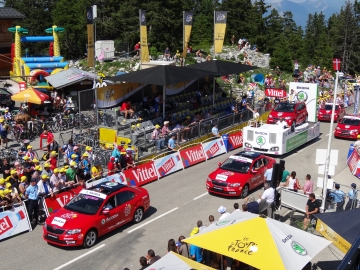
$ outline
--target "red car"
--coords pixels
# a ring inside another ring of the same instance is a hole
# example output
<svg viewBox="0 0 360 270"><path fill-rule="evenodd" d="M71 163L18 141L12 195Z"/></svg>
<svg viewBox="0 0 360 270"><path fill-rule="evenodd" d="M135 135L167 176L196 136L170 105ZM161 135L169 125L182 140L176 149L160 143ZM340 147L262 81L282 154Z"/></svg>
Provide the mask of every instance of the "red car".
<svg viewBox="0 0 360 270"><path fill-rule="evenodd" d="M318 112L318 120L321 121L331 121L331 117L333 104L331 103L326 103ZM334 122L337 122L345 116L345 109L343 104L341 104L335 106L334 118Z"/></svg>
<svg viewBox="0 0 360 270"><path fill-rule="evenodd" d="M208 192L227 196L239 196L244 198L249 195L249 191L259 186L264 184L264 175L266 170L273 167L273 165L276 161L275 159L256 152L247 151L243 151L231 156L222 163L219 163L219 167L214 172L210 173L207 179L206 185Z"/></svg>
<svg viewBox="0 0 360 270"><path fill-rule="evenodd" d="M335 138L358 139L357 138L357 137L360 133L360 115L345 115L338 123L334 134Z"/></svg>
<svg viewBox="0 0 360 270"><path fill-rule="evenodd" d="M84 189L66 205L58 211L47 218L43 227L43 239L49 243L61 246L79 246L83 245L86 249L92 246L96 243L97 238L131 221L138 223L143 219L144 213L149 209L150 203L150 198L147 190L140 187L131 187L110 181L99 184L89 189Z"/></svg>
<svg viewBox="0 0 360 270"><path fill-rule="evenodd" d="M303 123L307 122L308 115L306 105L304 102L290 103L292 102L279 102L279 103L275 105L275 106L270 113L267 120L267 124L276 124L280 118L281 117L283 117L289 127L293 125L295 126Z"/></svg>

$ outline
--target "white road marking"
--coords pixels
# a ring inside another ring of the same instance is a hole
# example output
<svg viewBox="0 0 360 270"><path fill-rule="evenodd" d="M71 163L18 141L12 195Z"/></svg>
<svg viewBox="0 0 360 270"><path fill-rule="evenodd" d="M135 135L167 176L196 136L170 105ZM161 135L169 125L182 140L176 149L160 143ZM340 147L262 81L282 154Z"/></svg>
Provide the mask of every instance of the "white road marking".
<svg viewBox="0 0 360 270"><path fill-rule="evenodd" d="M103 244L91 250L76 258L54 269L54 270L58 270L63 268L76 261L92 253L105 246L105 244Z"/></svg>
<svg viewBox="0 0 360 270"><path fill-rule="evenodd" d="M199 196L194 198L193 200L196 200L208 194L208 192L205 193Z"/></svg>
<svg viewBox="0 0 360 270"><path fill-rule="evenodd" d="M148 221L133 229L129 231L127 232L130 233L131 233L136 230L146 225L147 225L152 222L172 212L178 210L178 207L177 207L173 209L153 219Z"/></svg>
<svg viewBox="0 0 360 270"><path fill-rule="evenodd" d="M332 135L335 131L334 129L334 131L326 135L327 136Z"/></svg>

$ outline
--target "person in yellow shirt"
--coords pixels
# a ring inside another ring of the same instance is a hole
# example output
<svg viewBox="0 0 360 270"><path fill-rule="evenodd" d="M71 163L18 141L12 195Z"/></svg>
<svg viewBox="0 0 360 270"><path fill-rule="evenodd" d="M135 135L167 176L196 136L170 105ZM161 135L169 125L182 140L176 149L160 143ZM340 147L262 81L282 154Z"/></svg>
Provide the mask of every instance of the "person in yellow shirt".
<svg viewBox="0 0 360 270"><path fill-rule="evenodd" d="M91 175L92 179L99 179L101 178L103 173L103 169L99 161L96 161L92 167L91 170Z"/></svg>

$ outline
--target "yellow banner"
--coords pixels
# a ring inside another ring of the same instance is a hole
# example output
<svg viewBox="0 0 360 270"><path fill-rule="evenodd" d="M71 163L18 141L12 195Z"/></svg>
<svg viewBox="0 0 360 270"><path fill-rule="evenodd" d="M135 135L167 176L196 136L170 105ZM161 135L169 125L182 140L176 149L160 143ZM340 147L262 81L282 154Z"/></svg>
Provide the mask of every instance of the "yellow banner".
<svg viewBox="0 0 360 270"><path fill-rule="evenodd" d="M183 37L183 46L184 46L182 55L185 59L187 53L187 49L189 44L192 27L193 17L193 12L184 11L183 14L183 32L184 30Z"/></svg>
<svg viewBox="0 0 360 270"><path fill-rule="evenodd" d="M150 62L149 51L148 47L147 32L146 19L144 10L139 10L140 29L140 40L141 46L140 50L141 56L141 62Z"/></svg>
<svg viewBox="0 0 360 270"><path fill-rule="evenodd" d="M184 30L185 33L184 34L185 42L183 52L183 57L185 58L187 53L188 43L189 45L190 38L192 27L192 25L185 25Z"/></svg>
<svg viewBox="0 0 360 270"><path fill-rule="evenodd" d="M122 84L118 84L110 85L105 87L97 88L98 107L101 109L104 108L108 108L114 106L118 104L122 101L129 97L136 92L142 88L142 85L139 83L120 83Z"/></svg>
<svg viewBox="0 0 360 270"><path fill-rule="evenodd" d="M89 67L93 67L95 66L94 57L94 28L93 24L87 24L88 45L87 52L88 65Z"/></svg>
<svg viewBox="0 0 360 270"><path fill-rule="evenodd" d="M214 24L215 22L214 29L214 52L215 54L223 52L222 51L225 36L226 26L227 16L227 12L225 11L215 11L214 16Z"/></svg>
<svg viewBox="0 0 360 270"><path fill-rule="evenodd" d="M340 250L346 254L351 247L351 244L338 234L329 227L319 219L317 219L316 228L317 231L327 239L330 241L332 241L334 245L340 249Z"/></svg>

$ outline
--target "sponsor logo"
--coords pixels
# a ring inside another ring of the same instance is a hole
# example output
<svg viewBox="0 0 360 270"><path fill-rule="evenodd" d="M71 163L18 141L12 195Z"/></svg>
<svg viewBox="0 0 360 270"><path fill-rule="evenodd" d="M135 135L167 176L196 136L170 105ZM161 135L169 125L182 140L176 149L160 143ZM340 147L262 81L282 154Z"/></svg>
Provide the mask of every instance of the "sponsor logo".
<svg viewBox="0 0 360 270"><path fill-rule="evenodd" d="M173 158L171 157L161 166L160 171L162 168L162 171L165 175L175 167L175 163Z"/></svg>
<svg viewBox="0 0 360 270"><path fill-rule="evenodd" d="M144 22L145 20L145 14L142 14L141 17L141 22Z"/></svg>
<svg viewBox="0 0 360 270"><path fill-rule="evenodd" d="M68 213L61 215L61 218L68 219L73 219L77 218L77 214L73 213Z"/></svg>
<svg viewBox="0 0 360 270"><path fill-rule="evenodd" d="M279 113L276 115L281 116L283 115L283 113Z"/></svg>
<svg viewBox="0 0 360 270"><path fill-rule="evenodd" d="M217 142L215 142L210 148L207 152L208 157L211 157L215 155L220 149L220 148Z"/></svg>
<svg viewBox="0 0 360 270"><path fill-rule="evenodd" d="M51 224L57 225L61 227L63 227L63 226L66 222L66 220L62 218L56 217L55 217L52 222Z"/></svg>
<svg viewBox="0 0 360 270"><path fill-rule="evenodd" d="M226 15L222 13L221 13L217 15L217 21L224 21L226 19Z"/></svg>
<svg viewBox="0 0 360 270"><path fill-rule="evenodd" d="M104 220L106 219L102 219L101 222L102 225L104 225L106 221Z"/></svg>
<svg viewBox="0 0 360 270"><path fill-rule="evenodd" d="M149 165L142 167L137 168L133 170L132 170L131 174L132 173L138 183L146 182L150 180L154 180L157 179L157 175L156 170L154 163L151 163L150 167Z"/></svg>
<svg viewBox="0 0 360 270"><path fill-rule="evenodd" d="M125 216L127 216L131 214L131 205L129 204L128 203L125 207L124 212Z"/></svg>
<svg viewBox="0 0 360 270"><path fill-rule="evenodd" d="M71 194L64 194L62 197L61 194L62 193L58 194L56 200L60 206L60 207L64 207L69 201L73 199L75 194L69 193Z"/></svg>
<svg viewBox="0 0 360 270"><path fill-rule="evenodd" d="M186 20L187 23L191 22L193 18L192 15L187 15Z"/></svg>
<svg viewBox="0 0 360 270"><path fill-rule="evenodd" d="M350 128L350 125L346 125L345 128Z"/></svg>
<svg viewBox="0 0 360 270"><path fill-rule="evenodd" d="M218 174L215 179L218 180L222 181L226 181L228 177L228 176L220 174Z"/></svg>
<svg viewBox="0 0 360 270"><path fill-rule="evenodd" d="M47 236L55 239L59 239L57 238L59 237L51 234L47 234ZM72 239L71 238L71 240L72 240Z"/></svg>
<svg viewBox="0 0 360 270"><path fill-rule="evenodd" d="M282 240L283 243L285 243L293 237L292 235L289 235L287 236L283 239Z"/></svg>
<svg viewBox="0 0 360 270"><path fill-rule="evenodd" d="M255 134L264 135L269 135L265 132L261 132L255 131Z"/></svg>
<svg viewBox="0 0 360 270"><path fill-rule="evenodd" d="M298 254L303 256L307 255L307 251L306 250L302 245L295 241L294 240L291 244L292 249Z"/></svg>
<svg viewBox="0 0 360 270"><path fill-rule="evenodd" d="M265 95L269 97L285 97L286 95L286 91L281 89L266 89L265 91Z"/></svg>
<svg viewBox="0 0 360 270"><path fill-rule="evenodd" d="M299 93L298 91L297 97L299 101L305 102L308 98L308 96L306 92L302 91L300 91Z"/></svg>
<svg viewBox="0 0 360 270"><path fill-rule="evenodd" d="M296 89L300 89L309 90L309 87L297 86L296 85Z"/></svg>
<svg viewBox="0 0 360 270"><path fill-rule="evenodd" d="M200 150L190 150L185 152L187 156L191 163L194 162L201 160L204 160L205 158L205 154L202 150L198 149Z"/></svg>
<svg viewBox="0 0 360 270"><path fill-rule="evenodd" d="M258 136L256 139L256 143L260 146L261 146L265 145L266 141L264 137L262 136Z"/></svg>
<svg viewBox="0 0 360 270"><path fill-rule="evenodd" d="M245 237L241 240L234 240L228 247L228 251L236 253L240 253L251 256L254 253L258 251L258 247L256 243L250 240L249 238Z"/></svg>
<svg viewBox="0 0 360 270"><path fill-rule="evenodd" d="M231 143L234 148L239 147L243 145L243 139L242 135L235 136L231 136L231 134L229 138L231 142Z"/></svg>
<svg viewBox="0 0 360 270"><path fill-rule="evenodd" d="M106 222L107 222L118 217L120 215L116 214L112 216L111 216L107 218L106 217Z"/></svg>
<svg viewBox="0 0 360 270"><path fill-rule="evenodd" d="M0 235L6 232L12 228L13 227L13 223L12 225L10 218L7 216L3 217L5 218L0 219Z"/></svg>

